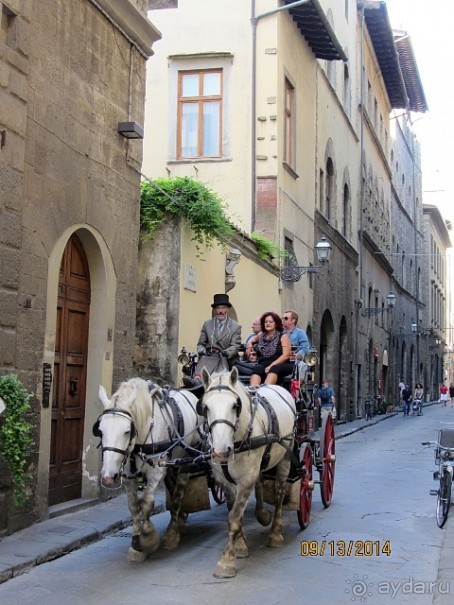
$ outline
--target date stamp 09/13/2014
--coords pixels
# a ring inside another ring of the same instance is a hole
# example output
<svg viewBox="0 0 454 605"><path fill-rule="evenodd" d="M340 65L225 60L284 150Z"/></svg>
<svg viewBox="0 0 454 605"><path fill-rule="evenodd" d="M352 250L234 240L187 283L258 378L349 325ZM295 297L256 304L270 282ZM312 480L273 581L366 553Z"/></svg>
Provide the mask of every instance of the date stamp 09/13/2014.
<svg viewBox="0 0 454 605"><path fill-rule="evenodd" d="M300 555L306 557L334 556L343 557L362 557L391 556L392 549L390 540L383 541L377 540L351 540L347 541L341 540L312 540L308 541L302 541L300 547Z"/></svg>

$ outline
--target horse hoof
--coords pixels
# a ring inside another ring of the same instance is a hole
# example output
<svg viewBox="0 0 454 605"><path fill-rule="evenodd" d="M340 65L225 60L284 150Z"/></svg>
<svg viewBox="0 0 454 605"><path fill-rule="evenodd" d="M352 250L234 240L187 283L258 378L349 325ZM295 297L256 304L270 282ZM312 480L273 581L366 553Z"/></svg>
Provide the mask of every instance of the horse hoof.
<svg viewBox="0 0 454 605"><path fill-rule="evenodd" d="M174 536L168 537L165 536L162 543L162 548L167 551L173 551L177 549L179 545L180 539L179 541L179 537Z"/></svg>
<svg viewBox="0 0 454 605"><path fill-rule="evenodd" d="M240 548L235 548L235 556L240 559L249 557L249 553L247 547L238 547Z"/></svg>
<svg viewBox="0 0 454 605"><path fill-rule="evenodd" d="M130 547L128 550L127 556L127 560L130 562L142 562L146 559L147 555L145 552L140 552Z"/></svg>
<svg viewBox="0 0 454 605"><path fill-rule="evenodd" d="M280 536L271 536L269 537L267 546L271 548L282 548L284 545L284 539L282 535Z"/></svg>
<svg viewBox="0 0 454 605"><path fill-rule="evenodd" d="M218 564L213 574L215 578L222 578L226 579L228 578L232 578L236 576L237 572L236 568L233 566L228 566L228 567Z"/></svg>
<svg viewBox="0 0 454 605"><path fill-rule="evenodd" d="M270 512L266 509L263 509L256 511L256 518L259 523L263 526L268 526L271 522L272 517Z"/></svg>
<svg viewBox="0 0 454 605"><path fill-rule="evenodd" d="M141 551L146 554L150 554L158 549L159 545L159 537L158 533L154 531L155 532L144 533L140 534L139 541Z"/></svg>

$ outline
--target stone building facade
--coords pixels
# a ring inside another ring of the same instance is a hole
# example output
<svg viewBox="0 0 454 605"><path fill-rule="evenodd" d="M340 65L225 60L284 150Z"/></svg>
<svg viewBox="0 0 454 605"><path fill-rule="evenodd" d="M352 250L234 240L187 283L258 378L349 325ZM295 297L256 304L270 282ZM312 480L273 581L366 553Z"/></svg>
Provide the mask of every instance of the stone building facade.
<svg viewBox="0 0 454 605"><path fill-rule="evenodd" d="M13 530L47 516L52 505L82 497L98 497L99 455L90 430L100 411L96 396L101 383L108 389L131 373L135 336L135 305L138 259L140 175L142 144L122 137L116 129L120 122L144 123L145 65L160 34L147 17L147 3L142 0L55 0L32 2L25 0L1 0L0 5L0 189L0 373L17 373L26 388L34 393L31 418L35 431L30 471L32 475L26 507L18 512L11 505L8 474L3 468L0 494L2 514L0 532Z"/></svg>
<svg viewBox="0 0 454 605"><path fill-rule="evenodd" d="M420 327L419 332L421 343L421 358L427 369L425 379L426 391L433 401L439 398L439 385L449 380L449 358L450 350L448 345L452 343L452 326L449 322L450 282L449 271L451 267L448 261L447 250L452 247L452 242L450 232L451 225L446 223L437 207L430 204L423 204L424 253L428 270L424 273L421 280L421 286L424 305L427 310L425 321Z"/></svg>
<svg viewBox="0 0 454 605"><path fill-rule="evenodd" d="M222 1L182 0L172 3L150 1L151 14L162 32L169 32L156 52L153 72L148 75L148 86L161 91L146 104L146 138L144 148L144 172L150 176L190 176L209 184L227 202L238 228L247 235L257 230L289 253L291 260L280 262L274 275L252 258L238 263L236 287L232 293L236 314L243 326L267 308L298 310L301 327L305 328L320 357L316 380L328 376L337 394L339 421L346 421L364 414L364 398L368 393L391 399L393 387L389 368L396 364L390 338L392 326L386 308L386 296L393 287L392 236L393 191L391 161L391 116L393 110L426 111L421 82L415 73L415 57L409 52L401 60L384 2L340 2L332 0L311 0L299 6L274 0L231 0L228 11ZM216 154L182 153L180 148L182 121L178 110L185 102L177 83L186 75L203 74L212 70L222 76L222 144ZM193 256L190 245L182 245L178 276L184 274L184 259L190 259L193 270L208 277L191 290L181 283L175 344L195 343L212 296L222 285L223 260L207 257L203 268ZM310 267L318 264L313 248L323 235L332 246L331 261L316 274ZM154 307L153 294L148 292L148 313L151 317ZM287 263L295 267L294 279L287 279ZM155 268L157 258L152 254L146 263Z"/></svg>

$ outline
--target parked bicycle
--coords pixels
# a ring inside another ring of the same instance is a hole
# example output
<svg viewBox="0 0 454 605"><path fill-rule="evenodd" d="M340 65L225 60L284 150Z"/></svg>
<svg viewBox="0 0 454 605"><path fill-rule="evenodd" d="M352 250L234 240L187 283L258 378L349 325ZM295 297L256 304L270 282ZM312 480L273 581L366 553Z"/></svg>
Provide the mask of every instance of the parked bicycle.
<svg viewBox="0 0 454 605"><path fill-rule="evenodd" d="M446 522L449 512L451 503L452 491L454 451L454 430L450 429L439 430L438 441L433 441L423 442L422 445L435 448L435 462L438 466L438 470L433 473L434 480L439 481L439 486L437 490L430 490L430 494L437 496L436 518L438 527L442 528Z"/></svg>

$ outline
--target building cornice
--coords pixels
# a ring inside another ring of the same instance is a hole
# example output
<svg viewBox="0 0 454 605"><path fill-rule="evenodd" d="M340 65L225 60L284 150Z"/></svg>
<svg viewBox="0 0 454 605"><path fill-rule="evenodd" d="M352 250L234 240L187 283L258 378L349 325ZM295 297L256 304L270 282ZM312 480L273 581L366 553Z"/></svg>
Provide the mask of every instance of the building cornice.
<svg viewBox="0 0 454 605"><path fill-rule="evenodd" d="M151 22L145 14L141 13L135 5L129 0L87 0L105 15L108 20L141 52L145 58L149 58L153 53L152 47L154 43L162 37L160 32Z"/></svg>

